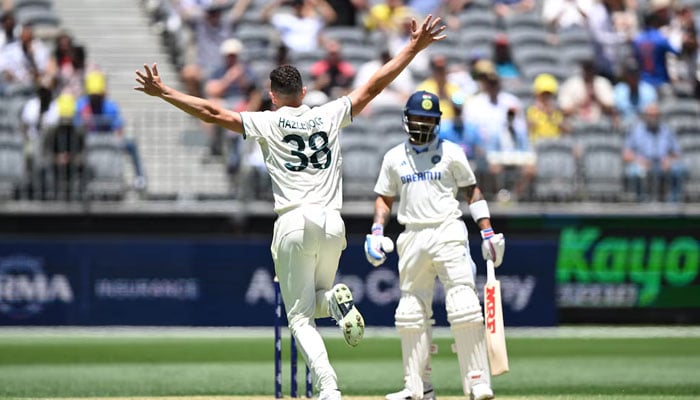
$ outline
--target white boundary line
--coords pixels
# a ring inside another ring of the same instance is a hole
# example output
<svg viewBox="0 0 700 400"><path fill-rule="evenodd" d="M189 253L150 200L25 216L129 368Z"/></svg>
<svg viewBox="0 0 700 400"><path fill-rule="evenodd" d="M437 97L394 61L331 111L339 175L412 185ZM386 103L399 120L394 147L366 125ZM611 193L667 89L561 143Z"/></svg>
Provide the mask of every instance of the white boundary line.
<svg viewBox="0 0 700 400"><path fill-rule="evenodd" d="M82 327L72 326L62 326L60 327L0 327L0 338L21 337L113 337L136 338L164 337L179 338L224 338L228 337L247 338L273 337L273 327L143 327L121 326ZM678 338L693 338L700 337L700 326L564 326L562 327L506 327L506 336L514 338L580 338L584 339L609 338L655 338L659 337ZM398 337L396 329L392 327L368 327L364 337ZM330 327L319 327L324 337L343 337L338 329ZM450 338L451 333L448 327L435 327L433 336L439 338Z"/></svg>

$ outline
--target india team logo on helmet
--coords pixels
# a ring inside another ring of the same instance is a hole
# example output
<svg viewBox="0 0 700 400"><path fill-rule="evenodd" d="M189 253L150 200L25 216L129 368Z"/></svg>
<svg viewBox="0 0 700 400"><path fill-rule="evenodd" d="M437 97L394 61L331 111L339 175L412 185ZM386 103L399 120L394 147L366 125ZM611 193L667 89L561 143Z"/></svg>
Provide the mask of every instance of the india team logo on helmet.
<svg viewBox="0 0 700 400"><path fill-rule="evenodd" d="M425 91L418 91L411 95L408 100L404 109L404 129L412 138L416 144L423 144L432 141L439 132L439 126L441 115L439 104L439 99L435 94Z"/></svg>

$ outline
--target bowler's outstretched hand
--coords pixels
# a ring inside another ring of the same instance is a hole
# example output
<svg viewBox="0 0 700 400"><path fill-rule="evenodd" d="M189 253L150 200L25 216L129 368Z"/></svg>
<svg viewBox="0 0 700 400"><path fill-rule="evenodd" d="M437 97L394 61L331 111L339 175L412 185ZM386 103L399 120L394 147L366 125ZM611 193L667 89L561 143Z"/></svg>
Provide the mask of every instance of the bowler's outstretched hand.
<svg viewBox="0 0 700 400"><path fill-rule="evenodd" d="M136 81L142 86L133 88L136 90L143 92L151 96L160 96L166 91L166 87L161 80L158 72L157 65L154 63L150 69L145 63L144 66L145 74L137 69L136 74L137 76Z"/></svg>
<svg viewBox="0 0 700 400"><path fill-rule="evenodd" d="M447 35L441 33L446 29L446 25L440 25L441 21L441 17L437 17L433 20L432 14L429 14L424 20L420 27L418 27L416 19L412 19L411 40L415 42L418 51L422 50L429 46L433 42L441 40L447 37Z"/></svg>

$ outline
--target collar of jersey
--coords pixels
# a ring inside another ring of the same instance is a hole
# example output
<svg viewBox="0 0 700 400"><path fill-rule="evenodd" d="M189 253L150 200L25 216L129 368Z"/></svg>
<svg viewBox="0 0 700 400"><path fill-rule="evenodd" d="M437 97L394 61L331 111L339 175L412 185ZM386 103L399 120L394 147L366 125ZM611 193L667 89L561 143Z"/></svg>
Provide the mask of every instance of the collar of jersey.
<svg viewBox="0 0 700 400"><path fill-rule="evenodd" d="M411 152L415 154L420 154L435 150L438 146L441 139L436 139L424 145L417 146L410 143L410 140L407 140L406 143L407 149Z"/></svg>
<svg viewBox="0 0 700 400"><path fill-rule="evenodd" d="M278 111L282 113L291 115L298 116L311 109L308 105L303 104L298 107L295 107L285 106L279 109Z"/></svg>

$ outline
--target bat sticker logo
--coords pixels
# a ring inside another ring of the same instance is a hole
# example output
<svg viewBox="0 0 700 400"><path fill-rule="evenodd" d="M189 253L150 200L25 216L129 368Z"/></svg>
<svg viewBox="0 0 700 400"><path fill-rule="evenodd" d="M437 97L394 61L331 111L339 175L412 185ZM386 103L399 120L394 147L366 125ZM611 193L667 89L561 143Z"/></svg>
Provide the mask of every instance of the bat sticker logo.
<svg viewBox="0 0 700 400"><path fill-rule="evenodd" d="M487 287L486 290L486 328L488 332L492 333L496 333L496 325L495 316L496 312L495 307L495 287Z"/></svg>

